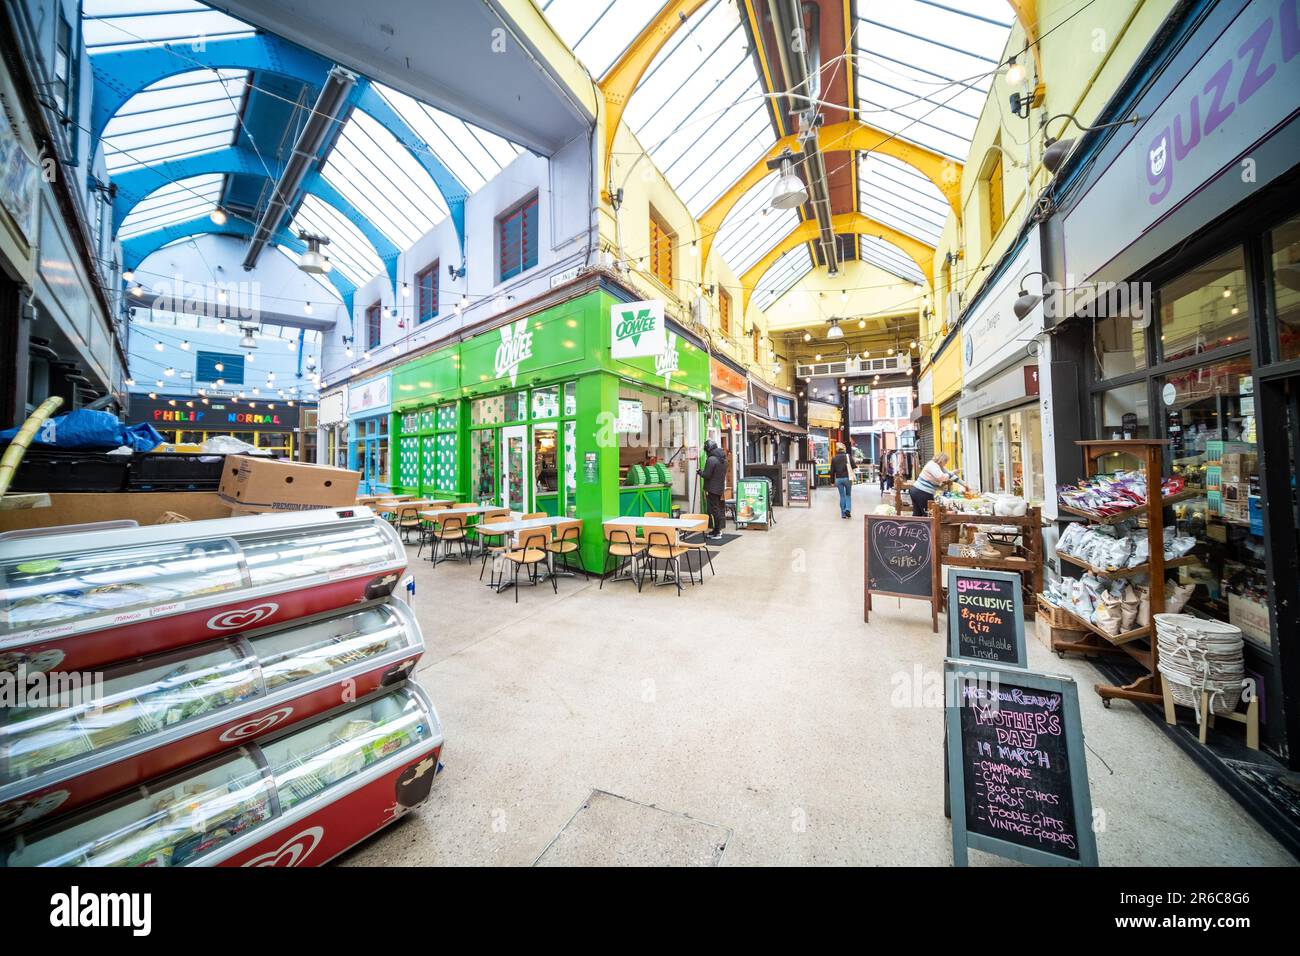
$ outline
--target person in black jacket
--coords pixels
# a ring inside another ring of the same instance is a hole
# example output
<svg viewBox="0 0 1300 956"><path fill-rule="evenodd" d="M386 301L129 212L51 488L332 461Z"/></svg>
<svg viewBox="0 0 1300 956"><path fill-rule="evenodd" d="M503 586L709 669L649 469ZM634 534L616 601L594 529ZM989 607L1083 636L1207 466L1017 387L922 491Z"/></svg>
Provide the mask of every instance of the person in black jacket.
<svg viewBox="0 0 1300 956"><path fill-rule="evenodd" d="M836 453L831 460L831 476L837 488L841 513L842 518L851 518L853 464L843 443L836 443Z"/></svg>
<svg viewBox="0 0 1300 956"><path fill-rule="evenodd" d="M704 445L706 456L703 472L703 478L710 529L706 537L715 539L720 538L725 525L725 511L723 497L726 485L726 459L724 450L711 439L707 439Z"/></svg>

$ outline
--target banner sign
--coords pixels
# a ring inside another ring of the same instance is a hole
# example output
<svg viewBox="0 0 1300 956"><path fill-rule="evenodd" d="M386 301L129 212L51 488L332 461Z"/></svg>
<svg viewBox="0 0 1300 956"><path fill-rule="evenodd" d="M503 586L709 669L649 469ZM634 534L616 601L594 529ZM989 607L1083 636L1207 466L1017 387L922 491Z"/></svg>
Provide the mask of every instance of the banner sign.
<svg viewBox="0 0 1300 956"><path fill-rule="evenodd" d="M615 358L656 357L664 355L668 352L663 300L650 300L627 303L617 303L611 306L611 356Z"/></svg>

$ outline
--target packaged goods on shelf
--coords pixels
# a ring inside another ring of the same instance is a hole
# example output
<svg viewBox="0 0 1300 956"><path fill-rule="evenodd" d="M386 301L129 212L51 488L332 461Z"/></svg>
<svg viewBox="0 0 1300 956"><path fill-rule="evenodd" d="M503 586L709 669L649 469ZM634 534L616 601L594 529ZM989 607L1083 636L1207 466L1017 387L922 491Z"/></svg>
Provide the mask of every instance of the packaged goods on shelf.
<svg viewBox="0 0 1300 956"><path fill-rule="evenodd" d="M1145 505L1147 501L1147 485L1144 473L1140 471L1123 471L1110 474L1097 474L1084 479L1074 485L1062 485L1058 487L1058 499L1061 504L1071 510L1097 517L1107 517ZM1183 491L1185 486L1183 476L1164 478L1162 485L1162 495L1167 498Z"/></svg>
<svg viewBox="0 0 1300 956"><path fill-rule="evenodd" d="M1142 531L1127 531L1118 526L1090 526L1075 522L1068 525L1057 542L1056 552L1076 558L1094 568L1109 572L1114 572L1142 566L1149 561L1148 535ZM1165 561L1173 560L1187 556L1196 547L1197 538L1177 535L1173 527L1165 527L1163 535Z"/></svg>

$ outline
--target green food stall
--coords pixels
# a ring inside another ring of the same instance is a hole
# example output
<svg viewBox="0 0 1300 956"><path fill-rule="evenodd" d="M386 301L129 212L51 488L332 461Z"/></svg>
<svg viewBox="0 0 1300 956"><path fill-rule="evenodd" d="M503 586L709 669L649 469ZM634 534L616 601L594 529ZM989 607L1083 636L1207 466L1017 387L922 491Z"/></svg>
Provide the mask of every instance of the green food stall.
<svg viewBox="0 0 1300 956"><path fill-rule="evenodd" d="M709 393L708 357L699 342L668 320L661 329L663 347L654 354L615 358L611 348L626 300L604 285L569 300L405 362L392 370L393 491L443 497L583 519L582 558L589 570L601 568L604 552L601 524L608 517L640 515L699 503L695 467L704 435L702 418Z"/></svg>

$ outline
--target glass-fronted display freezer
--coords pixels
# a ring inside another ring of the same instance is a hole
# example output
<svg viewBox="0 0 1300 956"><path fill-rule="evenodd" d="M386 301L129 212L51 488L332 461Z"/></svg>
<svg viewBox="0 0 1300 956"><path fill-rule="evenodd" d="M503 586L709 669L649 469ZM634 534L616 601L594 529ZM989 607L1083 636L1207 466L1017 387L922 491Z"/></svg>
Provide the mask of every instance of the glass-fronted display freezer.
<svg viewBox="0 0 1300 956"><path fill-rule="evenodd" d="M314 716L407 678L423 650L423 639L410 608L394 600L339 611L111 666L103 672L102 683L83 685L62 680L56 694L38 698L29 705L0 710L0 830L26 825L36 820L72 809L213 755L222 750Z"/></svg>
<svg viewBox="0 0 1300 956"><path fill-rule="evenodd" d="M62 534L54 533L0 540L0 671L77 671L326 611L390 594L406 564L405 550L396 531L366 508L357 507Z"/></svg>
<svg viewBox="0 0 1300 956"><path fill-rule="evenodd" d="M413 684L404 684L310 723L231 751L44 826L19 832L2 851L5 866L179 866L198 865L291 866L321 864L417 806L428 798L443 744L441 724L425 693Z"/></svg>

